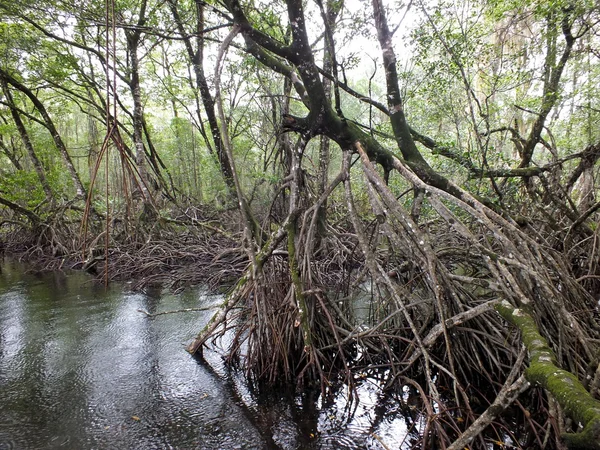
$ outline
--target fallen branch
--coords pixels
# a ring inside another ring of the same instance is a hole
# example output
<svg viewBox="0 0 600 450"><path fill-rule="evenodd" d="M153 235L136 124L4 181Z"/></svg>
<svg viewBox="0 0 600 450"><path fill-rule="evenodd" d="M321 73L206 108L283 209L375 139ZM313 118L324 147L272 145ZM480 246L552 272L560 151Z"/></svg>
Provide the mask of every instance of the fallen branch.
<svg viewBox="0 0 600 450"><path fill-rule="evenodd" d="M38 225L42 220L38 215L31 211L7 199L0 196L0 205L4 205L12 210L17 213L23 215L27 217L33 225Z"/></svg>
<svg viewBox="0 0 600 450"><path fill-rule="evenodd" d="M445 325L446 329L450 329L489 311L493 310L494 306L499 300L491 300L487 302L474 307L447 319L446 318ZM436 342L437 338L444 333L444 325L439 323L431 328L431 329L425 338L423 338L423 345L427 348L431 347ZM408 365L413 364L421 354L419 346L417 347L412 355L407 362Z"/></svg>

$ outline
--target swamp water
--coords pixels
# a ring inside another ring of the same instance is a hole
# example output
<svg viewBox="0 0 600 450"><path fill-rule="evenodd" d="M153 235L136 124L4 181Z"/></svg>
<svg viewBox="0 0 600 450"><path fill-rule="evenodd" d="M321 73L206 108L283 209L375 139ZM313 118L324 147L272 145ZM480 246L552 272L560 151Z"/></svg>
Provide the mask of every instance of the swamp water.
<svg viewBox="0 0 600 450"><path fill-rule="evenodd" d="M321 404L318 392L296 396L274 391L259 395L248 389L241 375L226 369L216 351L205 351L206 362L190 357L184 347L211 316L210 311L169 314L150 319L139 309L151 313L188 308L210 307L219 303L221 297L208 295L198 287L176 295L164 291L133 293L124 285L112 285L107 290L83 273L28 274L20 264L0 259L0 449L361 449L410 448L411 438L419 427L396 402L381 395L374 381L366 379L356 388L361 401L349 406L344 391L328 404Z"/></svg>

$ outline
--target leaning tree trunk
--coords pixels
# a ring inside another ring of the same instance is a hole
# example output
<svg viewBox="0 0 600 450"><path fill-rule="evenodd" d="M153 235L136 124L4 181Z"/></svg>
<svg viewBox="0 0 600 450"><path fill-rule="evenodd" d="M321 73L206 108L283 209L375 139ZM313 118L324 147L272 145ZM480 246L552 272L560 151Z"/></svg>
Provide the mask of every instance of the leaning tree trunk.
<svg viewBox="0 0 600 450"><path fill-rule="evenodd" d="M565 414L574 420L582 430L577 433L567 433L563 437L570 449L583 449L596 450L600 449L600 401L592 397L575 375L559 367L555 354L550 348L545 338L540 334L538 326L530 315L524 309L516 308L507 301L503 301L495 306L500 315L519 330L524 344L529 354L530 365L525 374L528 381L534 385L545 389L558 400ZM600 373L596 372L593 382L596 386L600 383Z"/></svg>
<svg viewBox="0 0 600 450"><path fill-rule="evenodd" d="M181 36L188 56L194 72L196 87L200 94L200 98L207 118L214 148L209 141L206 142L207 146L211 152L215 154L224 180L231 194L235 195L235 186L229 158L223 144L223 139L217 118L215 100L211 94L207 78L205 74L204 59L205 46L204 29L205 28L204 17L205 4L200 1L195 1L196 24L195 31L196 45L195 49L191 38L192 34L186 31L178 9L178 4L177 0L169 0L169 6L179 33ZM197 110L199 121L203 122L200 109Z"/></svg>
<svg viewBox="0 0 600 450"><path fill-rule="evenodd" d="M66 147L51 118L43 104L34 93L4 70L0 68L0 76L4 81L23 93L29 98L42 118L44 126L48 129L60 153L74 185L79 199L83 199L87 198L87 193L74 166L71 158Z"/></svg>
<svg viewBox="0 0 600 450"><path fill-rule="evenodd" d="M1 81L4 94L10 109L13 120L14 121L24 146L33 165L39 181L43 189L46 196L46 201L51 202L53 201L53 194L49 184L42 164L36 154L26 128L22 120L15 104L11 93L5 80L3 78Z"/></svg>

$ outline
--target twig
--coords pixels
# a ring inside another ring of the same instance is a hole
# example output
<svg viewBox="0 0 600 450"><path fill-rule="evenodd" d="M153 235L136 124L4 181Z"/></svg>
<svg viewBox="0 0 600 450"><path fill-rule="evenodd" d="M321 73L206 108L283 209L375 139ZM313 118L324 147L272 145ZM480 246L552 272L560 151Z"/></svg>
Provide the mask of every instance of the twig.
<svg viewBox="0 0 600 450"><path fill-rule="evenodd" d="M377 434L373 433L371 433L371 436L378 441L381 446L386 450L390 450L390 447L387 446Z"/></svg>
<svg viewBox="0 0 600 450"><path fill-rule="evenodd" d="M523 350L519 357L519 363L515 365L511 374L493 402L479 418L469 426L461 436L461 437L452 443L448 450L456 450L463 449L491 423L500 414L517 399L519 395L528 389L529 385L523 373L516 381L512 382L515 372L518 372L525 355Z"/></svg>
<svg viewBox="0 0 600 450"><path fill-rule="evenodd" d="M142 309L138 309L137 311L143 313L148 317L153 318L157 316L169 314L188 312L206 311L213 310L215 309L215 305L210 307L198 308L186 308L177 310L173 310L155 313L150 313Z"/></svg>

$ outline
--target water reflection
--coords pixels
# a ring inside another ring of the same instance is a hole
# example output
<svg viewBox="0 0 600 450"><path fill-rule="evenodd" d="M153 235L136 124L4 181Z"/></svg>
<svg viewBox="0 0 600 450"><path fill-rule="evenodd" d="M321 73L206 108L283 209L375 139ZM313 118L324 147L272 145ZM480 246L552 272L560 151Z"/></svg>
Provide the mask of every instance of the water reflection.
<svg viewBox="0 0 600 450"><path fill-rule="evenodd" d="M207 295L199 288L174 295L155 289L142 294L129 292L124 287L115 285L107 290L82 273L28 274L16 264L5 261L0 277L0 448L35 449L69 448L76 449L363 449L405 448L402 443L408 432L404 416L388 404L389 398L382 397L374 380L366 380L356 388L362 402L349 404L344 390L326 404L321 404L318 392L306 392L301 395L275 391L259 394L248 389L242 376L225 368L218 353L206 352L208 363L200 363L185 352L185 344L209 318L210 312L171 314L149 319L140 310L154 312L216 305L220 298Z"/></svg>
<svg viewBox="0 0 600 450"><path fill-rule="evenodd" d="M196 332L203 318L197 315L181 314L163 317L159 320L148 320L138 309L153 311L185 308L215 301L199 292L180 296L131 294L114 287L105 292L83 274L26 275L15 265L5 264L0 275L0 348L0 448L91 448L132 449L194 448L203 449L236 448L266 448L259 431L246 417L243 410L219 378L186 354L183 344Z"/></svg>

